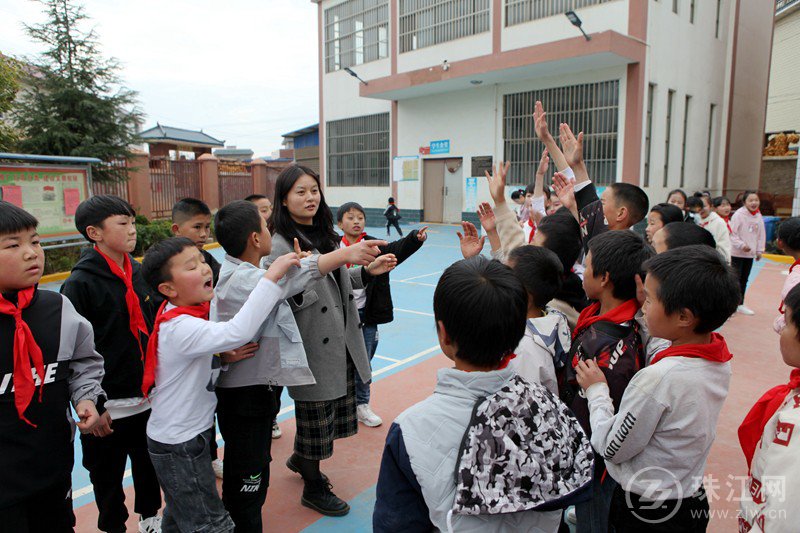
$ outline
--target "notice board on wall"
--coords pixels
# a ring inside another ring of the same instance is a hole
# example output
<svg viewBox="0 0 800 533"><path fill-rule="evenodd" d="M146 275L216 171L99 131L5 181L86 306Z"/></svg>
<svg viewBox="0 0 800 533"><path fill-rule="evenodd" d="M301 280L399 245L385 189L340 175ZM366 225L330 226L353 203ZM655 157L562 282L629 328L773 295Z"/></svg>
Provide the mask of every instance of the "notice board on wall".
<svg viewBox="0 0 800 533"><path fill-rule="evenodd" d="M39 165L32 166L20 165L0 165L0 199L5 200L24 209L36 217L39 221L38 232L44 238L73 236L78 234L75 225L74 216L78 204L89 197L89 179L87 169L78 167Z"/></svg>

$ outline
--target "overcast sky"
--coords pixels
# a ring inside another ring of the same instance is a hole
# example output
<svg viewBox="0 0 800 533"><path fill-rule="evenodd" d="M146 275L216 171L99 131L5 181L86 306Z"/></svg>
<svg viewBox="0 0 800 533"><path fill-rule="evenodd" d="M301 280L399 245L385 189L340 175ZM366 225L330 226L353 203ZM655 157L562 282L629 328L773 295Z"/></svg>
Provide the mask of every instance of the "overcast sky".
<svg viewBox="0 0 800 533"><path fill-rule="evenodd" d="M98 34L104 55L116 57L123 65L122 75L128 87L139 92L140 106L146 115L145 128L161 124L204 131L237 147L254 149L256 156L264 156L279 148L282 134L318 122L318 83L317 6L308 0L84 0L84 6ZM30 0L0 0L0 52L15 56L35 55L39 50L23 31L22 23L42 22L41 5Z"/></svg>

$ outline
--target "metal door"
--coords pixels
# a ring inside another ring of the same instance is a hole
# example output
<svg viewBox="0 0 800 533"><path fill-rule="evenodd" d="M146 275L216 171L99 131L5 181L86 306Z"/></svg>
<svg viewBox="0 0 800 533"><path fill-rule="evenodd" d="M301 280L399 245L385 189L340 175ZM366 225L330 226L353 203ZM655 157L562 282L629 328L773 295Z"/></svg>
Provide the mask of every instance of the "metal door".
<svg viewBox="0 0 800 533"><path fill-rule="evenodd" d="M443 201L445 182L445 165L443 160L424 160L423 173L423 219L427 222L443 222Z"/></svg>

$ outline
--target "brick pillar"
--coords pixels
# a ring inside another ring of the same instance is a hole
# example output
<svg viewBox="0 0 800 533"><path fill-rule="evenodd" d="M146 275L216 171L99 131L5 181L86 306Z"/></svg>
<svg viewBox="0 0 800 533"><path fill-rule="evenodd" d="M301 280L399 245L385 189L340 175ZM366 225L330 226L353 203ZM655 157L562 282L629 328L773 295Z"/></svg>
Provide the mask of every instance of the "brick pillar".
<svg viewBox="0 0 800 533"><path fill-rule="evenodd" d="M132 155L128 158L126 164L129 169L128 174L129 179L128 184L129 203L133 206L137 213L150 219L153 217L152 204L152 196L149 167L149 158L148 154L138 151L133 151Z"/></svg>
<svg viewBox="0 0 800 533"><path fill-rule="evenodd" d="M253 193L258 194L267 195L267 163L262 159L254 159L251 168L253 183Z"/></svg>
<svg viewBox="0 0 800 533"><path fill-rule="evenodd" d="M219 195L219 182L218 159L211 154L203 154L198 159L200 167L200 177L201 183L202 199L212 211L218 210L220 206Z"/></svg>

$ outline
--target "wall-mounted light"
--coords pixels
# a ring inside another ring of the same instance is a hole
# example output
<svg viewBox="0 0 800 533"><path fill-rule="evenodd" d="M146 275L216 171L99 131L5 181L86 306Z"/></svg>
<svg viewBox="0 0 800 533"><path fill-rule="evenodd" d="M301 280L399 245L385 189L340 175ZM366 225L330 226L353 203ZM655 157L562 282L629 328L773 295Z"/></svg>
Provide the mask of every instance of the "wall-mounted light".
<svg viewBox="0 0 800 533"><path fill-rule="evenodd" d="M473 85L481 85L483 83L482 80L472 80L469 82Z"/></svg>
<svg viewBox="0 0 800 533"><path fill-rule="evenodd" d="M362 83L365 85L368 85L368 83L358 76L358 74L350 68L345 66L343 70L353 77L357 79Z"/></svg>
<svg viewBox="0 0 800 533"><path fill-rule="evenodd" d="M579 29L587 41L591 40L591 38L582 28L582 21L578 15L573 11L569 11L564 14L569 19L570 23Z"/></svg>

